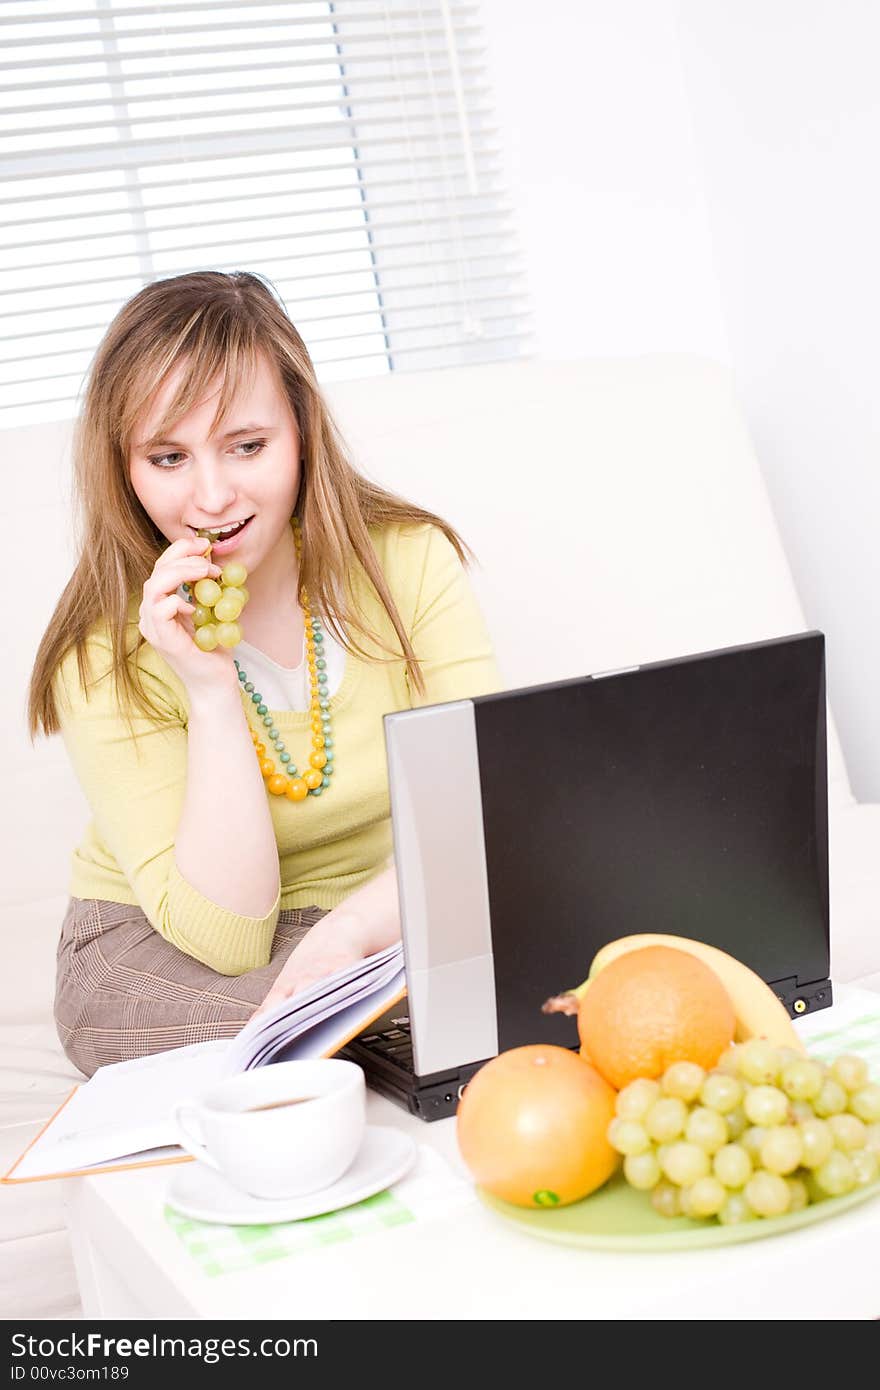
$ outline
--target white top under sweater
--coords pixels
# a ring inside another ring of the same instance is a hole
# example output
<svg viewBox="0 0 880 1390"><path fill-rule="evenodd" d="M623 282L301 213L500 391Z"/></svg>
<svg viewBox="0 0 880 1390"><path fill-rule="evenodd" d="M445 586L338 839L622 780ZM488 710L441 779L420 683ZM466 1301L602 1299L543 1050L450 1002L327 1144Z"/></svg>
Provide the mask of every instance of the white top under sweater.
<svg viewBox="0 0 880 1390"><path fill-rule="evenodd" d="M304 632L301 661L296 668L285 668L242 639L233 650L234 656L247 673L247 679L263 697L263 702L269 709L307 711L310 705L310 691ZM322 622L321 628L324 638L322 645L328 679L327 690L330 698L336 693L342 681L347 654Z"/></svg>

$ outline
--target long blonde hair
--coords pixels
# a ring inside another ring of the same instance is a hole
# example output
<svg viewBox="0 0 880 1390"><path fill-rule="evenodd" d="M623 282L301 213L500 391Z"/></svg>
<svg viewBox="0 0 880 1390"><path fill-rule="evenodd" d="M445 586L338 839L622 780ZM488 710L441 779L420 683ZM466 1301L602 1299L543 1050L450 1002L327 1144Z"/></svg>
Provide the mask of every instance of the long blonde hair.
<svg viewBox="0 0 880 1390"><path fill-rule="evenodd" d="M127 649L131 595L140 591L168 542L148 517L132 488L127 460L135 422L176 365L183 363L180 381L158 430L161 434L222 382L215 422L222 420L242 381L252 376L260 353L274 364L297 423L301 443L301 482L296 510L302 524L303 548L300 582L344 649L374 661L351 636L351 629L373 640L395 660L404 659L414 688L424 694L424 682L413 648L380 568L367 529L393 523L430 523L444 532L464 565L474 555L447 521L367 481L347 460L345 447L323 399L307 348L279 301L260 277L248 272L225 273L206 271L160 280L145 287L122 308L109 327L90 368L83 407L74 436L74 498L79 517L76 567L60 598L37 651L28 697L28 727L32 743L37 733L55 734L60 727L52 682L64 658L75 646L80 683L87 690L91 672L86 640L97 622L106 621L112 644L112 675L130 728L133 707L160 724L168 720L143 687L136 658L144 637ZM351 606L346 581L354 559L362 565L399 639L400 651L393 651Z"/></svg>

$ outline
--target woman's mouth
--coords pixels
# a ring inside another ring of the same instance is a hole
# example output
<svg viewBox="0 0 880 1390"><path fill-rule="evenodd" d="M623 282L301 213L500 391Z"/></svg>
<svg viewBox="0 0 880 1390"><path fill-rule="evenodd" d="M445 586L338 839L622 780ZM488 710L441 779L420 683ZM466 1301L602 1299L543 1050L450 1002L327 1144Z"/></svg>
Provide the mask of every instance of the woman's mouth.
<svg viewBox="0 0 880 1390"><path fill-rule="evenodd" d="M198 528L197 534L211 540L212 554L225 554L234 550L253 519L252 515L237 526L234 530L226 532L221 536L216 531L206 527Z"/></svg>

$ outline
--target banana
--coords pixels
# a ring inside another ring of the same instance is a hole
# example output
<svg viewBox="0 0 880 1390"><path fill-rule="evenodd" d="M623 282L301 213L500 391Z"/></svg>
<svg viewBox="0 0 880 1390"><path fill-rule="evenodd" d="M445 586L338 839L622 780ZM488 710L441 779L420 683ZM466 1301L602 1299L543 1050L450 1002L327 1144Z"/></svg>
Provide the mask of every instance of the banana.
<svg viewBox="0 0 880 1390"><path fill-rule="evenodd" d="M695 940L672 935L648 933L625 936L605 945L594 957L587 979L575 989L545 1004L545 1011L575 1013L579 1002L595 977L614 960L631 951L651 946L665 946L687 952L701 960L715 972L730 997L736 1017L735 1042L741 1042L753 1037L764 1038L776 1046L791 1048L801 1052L806 1050L794 1027L785 1007L763 979L736 958L714 946Z"/></svg>

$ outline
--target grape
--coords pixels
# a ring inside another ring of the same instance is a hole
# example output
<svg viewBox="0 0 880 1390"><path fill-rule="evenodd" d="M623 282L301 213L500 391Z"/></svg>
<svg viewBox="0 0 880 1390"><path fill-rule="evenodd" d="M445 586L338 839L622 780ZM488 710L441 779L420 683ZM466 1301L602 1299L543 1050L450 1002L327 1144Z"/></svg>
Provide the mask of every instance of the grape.
<svg viewBox="0 0 880 1390"><path fill-rule="evenodd" d="M786 1120L788 1112L788 1100L785 1094L775 1086L760 1084L751 1087L746 1094L743 1107L747 1118L755 1125L763 1126L781 1124Z"/></svg>
<svg viewBox="0 0 880 1390"><path fill-rule="evenodd" d="M660 1162L663 1174L672 1182L683 1187L692 1185L697 1179L708 1175L710 1171L710 1160L704 1149L686 1141L679 1141L669 1145Z"/></svg>
<svg viewBox="0 0 880 1390"><path fill-rule="evenodd" d="M719 1071L714 1071L707 1076L700 1091L700 1098L703 1105L724 1115L729 1115L741 1102L743 1095L743 1085L736 1077Z"/></svg>
<svg viewBox="0 0 880 1390"><path fill-rule="evenodd" d="M688 1118L685 1130L685 1138L711 1155L728 1142L728 1129L724 1118L715 1111L699 1105L692 1110Z"/></svg>
<svg viewBox="0 0 880 1390"><path fill-rule="evenodd" d="M220 598L222 594L222 589L213 578L203 578L197 581L193 589L193 593L197 603L207 607L212 608Z"/></svg>
<svg viewBox="0 0 880 1390"><path fill-rule="evenodd" d="M237 645L242 639L242 631L237 622L220 622L216 627L217 640L219 644L226 648L231 648ZM199 629L200 632L205 629Z"/></svg>
<svg viewBox="0 0 880 1390"><path fill-rule="evenodd" d="M244 606L244 602L238 592L230 589L225 589L214 606L214 616L222 622L234 622L240 615Z"/></svg>
<svg viewBox="0 0 880 1390"><path fill-rule="evenodd" d="M194 638L196 643L202 650L206 652L214 650L218 644L217 631L217 625L211 622L197 628Z"/></svg>
<svg viewBox="0 0 880 1390"><path fill-rule="evenodd" d="M725 1187L731 1189L739 1189L743 1187L753 1172L752 1160L748 1152L739 1144L732 1143L726 1145L717 1151L713 1159L713 1167L715 1174Z"/></svg>
<svg viewBox="0 0 880 1390"><path fill-rule="evenodd" d="M766 1128L759 1126L752 1126L744 1131L739 1140L740 1145L747 1151L754 1165L758 1165L760 1161L760 1147L767 1132Z"/></svg>
<svg viewBox="0 0 880 1390"><path fill-rule="evenodd" d="M232 560L227 560L221 570L221 580L224 586L239 588L245 581L247 577L247 571L245 567L240 561Z"/></svg>
<svg viewBox="0 0 880 1390"><path fill-rule="evenodd" d="M660 1096L660 1086L656 1080L645 1078L638 1078L622 1088L615 1099L615 1110L617 1115L625 1119L641 1120L650 1107Z"/></svg>
<svg viewBox="0 0 880 1390"><path fill-rule="evenodd" d="M683 1133L687 1117L687 1109L683 1101L676 1097L660 1097L645 1114L643 1122L650 1137L656 1142L664 1142L673 1140Z"/></svg>
<svg viewBox="0 0 880 1390"><path fill-rule="evenodd" d="M794 1172L801 1164L803 1156L803 1139L797 1127L785 1125L772 1128L767 1132L760 1146L760 1161L763 1167L770 1172L781 1175L787 1175Z"/></svg>
<svg viewBox="0 0 880 1390"><path fill-rule="evenodd" d="M880 1083L869 1083L852 1094L849 1100L849 1107L852 1112L867 1124L880 1123Z"/></svg>
<svg viewBox="0 0 880 1390"><path fill-rule="evenodd" d="M783 1068L780 1079L781 1088L789 1098L795 1101L809 1101L819 1094L823 1081L823 1070L817 1063L807 1058L802 1058L787 1065Z"/></svg>
<svg viewBox="0 0 880 1390"><path fill-rule="evenodd" d="M795 1177L790 1177L786 1179L790 1195L790 1211L800 1211L809 1204L810 1199L806 1183L802 1179Z"/></svg>
<svg viewBox="0 0 880 1390"><path fill-rule="evenodd" d="M651 1194L651 1203L654 1209L661 1215L668 1218L675 1217L681 1214L680 1192L677 1186L667 1181L660 1181Z"/></svg>
<svg viewBox="0 0 880 1390"><path fill-rule="evenodd" d="M624 1155L642 1155L652 1149L651 1141L643 1125L636 1121L617 1116L611 1123L608 1130L608 1139L613 1148L618 1152Z"/></svg>
<svg viewBox="0 0 880 1390"><path fill-rule="evenodd" d="M872 1151L862 1148L849 1155L856 1177L856 1185L865 1186L876 1181L880 1173L880 1158Z"/></svg>
<svg viewBox="0 0 880 1390"><path fill-rule="evenodd" d="M833 1114L841 1112L846 1109L848 1099L847 1094L841 1084L832 1077L828 1076L824 1080L819 1093L814 1100L813 1105L815 1114L822 1118L826 1118Z"/></svg>
<svg viewBox="0 0 880 1390"><path fill-rule="evenodd" d="M201 604L196 604L193 609L192 616L195 627L200 627L213 620L212 610L206 606Z"/></svg>
<svg viewBox="0 0 880 1390"><path fill-rule="evenodd" d="M760 1038L752 1038L739 1045L737 1052L737 1064L738 1074L747 1081L755 1085L772 1083L776 1081L779 1073L779 1060L777 1050L773 1045Z"/></svg>
<svg viewBox="0 0 880 1390"><path fill-rule="evenodd" d="M623 1167L624 1175L628 1183L638 1190L649 1191L656 1187L662 1176L660 1165L653 1150L637 1154L629 1154L625 1157Z"/></svg>
<svg viewBox="0 0 880 1390"><path fill-rule="evenodd" d="M819 1168L827 1160L834 1146L834 1137L826 1121L813 1117L799 1125L803 1146L802 1165L810 1169Z"/></svg>
<svg viewBox="0 0 880 1390"><path fill-rule="evenodd" d="M717 1215L725 1204L727 1197L726 1189L716 1176L708 1175L699 1179L687 1189L687 1198L690 1215L700 1219Z"/></svg>
<svg viewBox="0 0 880 1390"><path fill-rule="evenodd" d="M841 1113L831 1116L826 1122L834 1140L835 1147L843 1152L850 1153L864 1147L866 1142L866 1125L855 1115L847 1113Z"/></svg>
<svg viewBox="0 0 880 1390"><path fill-rule="evenodd" d="M724 1205L718 1215L719 1223L723 1225L734 1225L755 1219L755 1214L741 1192L730 1192L727 1197Z"/></svg>
<svg viewBox="0 0 880 1390"><path fill-rule="evenodd" d="M794 1122L800 1123L811 1120L815 1118L815 1113L812 1104L808 1101L792 1101L789 1106L789 1118Z"/></svg>
<svg viewBox="0 0 880 1390"><path fill-rule="evenodd" d="M815 1170L814 1176L816 1184L821 1192L833 1197L843 1195L852 1190L856 1183L856 1170L850 1157L835 1148L822 1166Z"/></svg>
<svg viewBox="0 0 880 1390"><path fill-rule="evenodd" d="M866 1130L866 1148L880 1157L880 1123L867 1123Z"/></svg>
<svg viewBox="0 0 880 1390"><path fill-rule="evenodd" d="M739 1061L738 1052L738 1048L735 1044L731 1044L721 1055L715 1065L714 1070L734 1076L738 1075Z"/></svg>
<svg viewBox="0 0 880 1390"><path fill-rule="evenodd" d="M853 1092L858 1090L869 1083L868 1065L863 1058L848 1054L842 1054L832 1061L830 1070L833 1076L847 1091Z"/></svg>
<svg viewBox="0 0 880 1390"><path fill-rule="evenodd" d="M695 1099L699 1093L706 1076L704 1069L697 1064L687 1061L682 1061L673 1064L667 1068L660 1083L663 1094L689 1102Z"/></svg>
<svg viewBox="0 0 880 1390"><path fill-rule="evenodd" d="M760 1170L753 1175L744 1188L744 1197L756 1215L767 1218L784 1215L789 1209L791 1204L791 1194L785 1179L777 1174Z"/></svg>
<svg viewBox="0 0 880 1390"><path fill-rule="evenodd" d="M739 1140L748 1127L748 1121L742 1108L739 1106L725 1115L725 1119L727 1126L730 1141L735 1142Z"/></svg>

